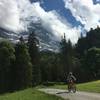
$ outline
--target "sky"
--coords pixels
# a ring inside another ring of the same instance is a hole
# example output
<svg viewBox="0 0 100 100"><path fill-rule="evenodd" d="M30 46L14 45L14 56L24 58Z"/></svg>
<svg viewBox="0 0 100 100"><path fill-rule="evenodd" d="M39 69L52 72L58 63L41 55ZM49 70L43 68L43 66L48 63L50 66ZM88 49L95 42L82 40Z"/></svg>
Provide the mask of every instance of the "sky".
<svg viewBox="0 0 100 100"><path fill-rule="evenodd" d="M0 0L0 27L5 29L8 30L13 31L17 33L19 33L22 31L27 31L29 26L31 22L35 23L39 23L40 22L43 28L47 30L51 33L59 40L60 40L64 33L66 34L66 38L67 40L70 39L72 43L76 43L81 33L84 34L84 31L89 31L91 27L92 28L96 28L98 24L100 27L100 0Z"/></svg>

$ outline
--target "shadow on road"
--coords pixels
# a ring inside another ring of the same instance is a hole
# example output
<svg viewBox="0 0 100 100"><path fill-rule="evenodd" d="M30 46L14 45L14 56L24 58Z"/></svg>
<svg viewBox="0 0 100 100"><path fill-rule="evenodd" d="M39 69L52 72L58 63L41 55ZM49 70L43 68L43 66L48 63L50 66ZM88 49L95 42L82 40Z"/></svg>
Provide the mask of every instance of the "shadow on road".
<svg viewBox="0 0 100 100"><path fill-rule="evenodd" d="M55 93L58 94L68 93L70 92L57 92L59 93Z"/></svg>

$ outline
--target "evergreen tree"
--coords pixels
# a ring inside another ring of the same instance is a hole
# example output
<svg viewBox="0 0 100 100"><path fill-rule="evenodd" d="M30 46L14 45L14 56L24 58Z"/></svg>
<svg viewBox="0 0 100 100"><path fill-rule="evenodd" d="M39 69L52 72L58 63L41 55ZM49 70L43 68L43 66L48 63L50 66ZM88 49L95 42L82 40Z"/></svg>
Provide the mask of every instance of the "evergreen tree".
<svg viewBox="0 0 100 100"><path fill-rule="evenodd" d="M77 44L76 45L76 51L78 56L76 57L79 59L80 67L81 71L82 71L80 76L82 76L81 80L82 78L84 81L93 80L95 77L95 79L99 76L95 73L99 73L98 70L99 72L99 68L96 66L99 66L99 62L98 59L100 59L96 56L99 55L99 52L98 53L96 52L100 50L96 50L98 49L97 48L99 49L100 47L100 28L98 27L95 29L91 28L90 31L87 32L86 35L87 33L86 37L83 37L79 39Z"/></svg>
<svg viewBox="0 0 100 100"><path fill-rule="evenodd" d="M41 81L41 75L39 61L39 53L38 46L39 42L36 37L33 31L29 36L28 39L28 44L29 52L31 59L32 64L33 78L33 82L32 80L33 85L36 85L40 83Z"/></svg>
<svg viewBox="0 0 100 100"><path fill-rule="evenodd" d="M40 60L41 72L42 82L44 83L49 81L50 82L56 82L60 81L60 83L63 79L62 75L63 77L63 70L60 59L60 56L59 55L61 54L49 51L41 51L40 54Z"/></svg>
<svg viewBox="0 0 100 100"><path fill-rule="evenodd" d="M63 68L64 72L65 75L69 73L69 71L70 71L74 70L72 68L72 62L73 64L72 59L72 53L73 49L72 51L72 45L70 41L70 39L67 43L66 38L64 33L64 38L62 40L60 44L61 46L61 57L62 63L64 70Z"/></svg>
<svg viewBox="0 0 100 100"><path fill-rule="evenodd" d="M28 49L25 43L23 42L25 41L20 41L17 45L16 43L15 51L16 59L14 71L15 71L15 81L14 88L17 89L22 89L27 88L32 86L32 65L30 61L30 57L28 51Z"/></svg>
<svg viewBox="0 0 100 100"><path fill-rule="evenodd" d="M83 64L83 68L87 74L87 79L90 80L96 79L100 79L99 76L100 78L100 66L99 68L100 64L100 48L93 47L93 48L88 49L87 53L85 55Z"/></svg>
<svg viewBox="0 0 100 100"><path fill-rule="evenodd" d="M67 59L68 55L67 57L68 53L68 47L65 35L64 33L64 37L61 41L60 46L61 44L61 50L60 48L61 52L61 58L64 69L62 70L66 71L64 73L68 72L67 73L67 75L69 71L69 67L67 65Z"/></svg>
<svg viewBox="0 0 100 100"><path fill-rule="evenodd" d="M13 70L12 72L13 66L13 64L15 60L15 58L14 51L15 53L13 46L7 41L3 41L5 42L1 42L0 45L0 92L6 92L12 90L12 86L13 80L12 81L13 77L13 72L12 74Z"/></svg>
<svg viewBox="0 0 100 100"><path fill-rule="evenodd" d="M86 37L83 37L79 39L77 45L76 43L76 48L78 55L79 58L84 57L85 53L87 52L87 50L93 47L95 47L100 48L100 28L98 27L95 29L90 28L92 29L88 32L87 33Z"/></svg>
<svg viewBox="0 0 100 100"><path fill-rule="evenodd" d="M67 57L68 61L69 71L72 72L73 72L73 62L74 58L73 60L74 56L73 53L73 49L71 41L69 39L68 44L68 59Z"/></svg>

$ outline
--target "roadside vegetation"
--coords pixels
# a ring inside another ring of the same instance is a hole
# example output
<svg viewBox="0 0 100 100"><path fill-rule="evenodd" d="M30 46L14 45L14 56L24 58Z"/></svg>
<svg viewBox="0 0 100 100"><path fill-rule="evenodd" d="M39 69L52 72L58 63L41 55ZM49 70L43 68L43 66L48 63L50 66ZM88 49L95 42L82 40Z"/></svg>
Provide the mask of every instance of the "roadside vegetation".
<svg viewBox="0 0 100 100"><path fill-rule="evenodd" d="M22 91L17 91L19 92L5 94L0 96L0 100L64 100L62 98L51 95L47 94L41 92L36 90L37 89L29 88L31 89L27 89Z"/></svg>
<svg viewBox="0 0 100 100"><path fill-rule="evenodd" d="M100 80L96 81L95 81L82 84L78 84L77 87L78 90L82 91L95 92L100 93Z"/></svg>

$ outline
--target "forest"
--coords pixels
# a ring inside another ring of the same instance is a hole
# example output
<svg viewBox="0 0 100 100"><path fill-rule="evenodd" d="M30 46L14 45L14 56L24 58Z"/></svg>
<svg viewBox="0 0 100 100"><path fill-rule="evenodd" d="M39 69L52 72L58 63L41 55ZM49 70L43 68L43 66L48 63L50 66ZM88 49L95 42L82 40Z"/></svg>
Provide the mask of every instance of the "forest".
<svg viewBox="0 0 100 100"><path fill-rule="evenodd" d="M91 81L100 79L100 29L98 26L96 29L92 29L92 27L86 34L86 36L81 36L78 41L77 44L73 45L70 40L66 40L65 34L63 37L61 41L59 42L60 48L59 52L55 52L47 50L40 51L38 45L39 47L39 40L36 38L35 33L36 32L31 32L28 37L28 41L26 42L23 37L21 37L19 38L19 42L15 44L9 41L0 41L0 93L10 92L27 88L36 86L41 84L48 85L49 82L62 82L66 83L66 78L69 72L74 72L72 73L76 76L77 80L78 83Z"/></svg>

